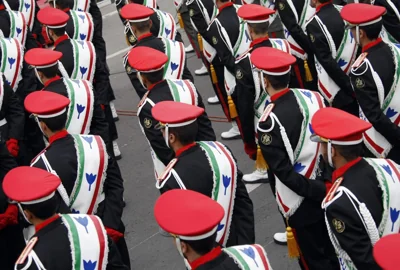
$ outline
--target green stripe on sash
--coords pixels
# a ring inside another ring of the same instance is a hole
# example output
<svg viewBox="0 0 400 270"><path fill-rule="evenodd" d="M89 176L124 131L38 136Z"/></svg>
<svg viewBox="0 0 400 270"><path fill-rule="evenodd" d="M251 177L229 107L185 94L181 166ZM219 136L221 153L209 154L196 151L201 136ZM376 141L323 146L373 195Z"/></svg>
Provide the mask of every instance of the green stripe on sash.
<svg viewBox="0 0 400 270"><path fill-rule="evenodd" d="M72 206L76 199L80 191L80 190L82 183L83 174L84 170L85 158L84 148L81 139L80 135L72 135L76 144L78 147L77 153L78 157L78 161L79 167L77 178L77 183L75 183L75 187L76 186L74 194L72 194L72 197L70 201L70 206Z"/></svg>
<svg viewBox="0 0 400 270"><path fill-rule="evenodd" d="M75 258L75 262L74 269L76 270L80 270L81 268L81 256L80 243L77 229L74 222L70 216L68 215L62 215L62 216L67 222L71 231L72 239L73 243L70 243L73 245L74 249L73 255Z"/></svg>
<svg viewBox="0 0 400 270"><path fill-rule="evenodd" d="M73 42L74 55L75 65L74 72L72 78L73 79L77 79L77 75L79 70L79 46L75 40L71 39L72 44Z"/></svg>
<svg viewBox="0 0 400 270"><path fill-rule="evenodd" d="M1 71L3 74L5 70L7 65L7 44L6 46L5 41L4 39L0 39L3 54L2 65Z"/></svg>
<svg viewBox="0 0 400 270"><path fill-rule="evenodd" d="M73 17L74 27L75 28L74 35L73 39L78 39L79 31L79 19L74 11L70 12L70 15L71 13Z"/></svg>
<svg viewBox="0 0 400 270"><path fill-rule="evenodd" d="M336 61L339 61L342 53L345 47L347 41L348 35L348 31L351 31L347 29L346 31L345 29L344 36L344 41L343 39L340 45L339 50L336 57Z"/></svg>
<svg viewBox="0 0 400 270"><path fill-rule="evenodd" d="M164 38L164 42L166 46L165 45L166 52L165 52L168 57L168 60L164 68L164 75L165 77L168 70L169 65L170 67L171 55L171 50L169 40L165 39Z"/></svg>
<svg viewBox="0 0 400 270"><path fill-rule="evenodd" d="M15 16L13 12L11 12L13 11L9 12L10 18L11 30L10 37L14 37L15 35L15 20L14 16Z"/></svg>
<svg viewBox="0 0 400 270"><path fill-rule="evenodd" d="M66 79L63 80L67 83L67 84L70 89L69 93L69 98L71 102L70 105L70 113L68 118L67 121L66 127L68 128L70 124L72 119L75 106L75 97L74 88L70 80Z"/></svg>
<svg viewBox="0 0 400 270"><path fill-rule="evenodd" d="M243 37L245 31L244 26L245 28L245 23L241 23L241 29L239 33L240 35L239 34L239 39L237 43L235 43L239 45L237 47L234 52L234 58L235 56L236 58L235 54L236 55L238 50L239 50Z"/></svg>
<svg viewBox="0 0 400 270"><path fill-rule="evenodd" d="M296 161L302 149L306 138L305 138L307 133L306 130L307 130L310 116L307 102L305 100L302 93L301 94L301 90L296 89L292 89L294 94L300 102L301 106L303 107L304 113L304 119L302 125L302 133L303 133L300 139L300 146L294 155L294 161Z"/></svg>
<svg viewBox="0 0 400 270"><path fill-rule="evenodd" d="M165 31L164 26L164 19L161 14L158 14L159 16L161 24L160 28L160 32L159 34L161 37L164 32ZM159 11L157 11L157 13L161 12Z"/></svg>
<svg viewBox="0 0 400 270"><path fill-rule="evenodd" d="M242 267L243 265L243 270L251 270L250 268L239 252L235 249L231 248L233 249L227 248L226 250L234 255L234 258L238 260L240 263Z"/></svg>
<svg viewBox="0 0 400 270"><path fill-rule="evenodd" d="M393 96L394 96L395 90L400 78L400 69L399 65L400 61L400 57L399 52L395 44L391 45L395 48L391 48L392 51L394 51L395 57L397 61L397 68L395 76L396 76L396 80L397 81L393 82L393 86L388 95L384 101L384 103L382 107L383 110L386 110L392 100Z"/></svg>
<svg viewBox="0 0 400 270"><path fill-rule="evenodd" d="M180 95L177 87L175 83L169 80L168 79L168 84L171 86L173 98L174 98L174 101L179 102L180 102Z"/></svg>
<svg viewBox="0 0 400 270"><path fill-rule="evenodd" d="M217 160L216 159L212 150L211 150L209 145L203 142L198 142L199 145L205 150L207 154L210 158L211 164L213 168L213 170L215 174L216 181L215 188L213 196L213 199L216 200L218 199L219 189L220 176L220 172Z"/></svg>

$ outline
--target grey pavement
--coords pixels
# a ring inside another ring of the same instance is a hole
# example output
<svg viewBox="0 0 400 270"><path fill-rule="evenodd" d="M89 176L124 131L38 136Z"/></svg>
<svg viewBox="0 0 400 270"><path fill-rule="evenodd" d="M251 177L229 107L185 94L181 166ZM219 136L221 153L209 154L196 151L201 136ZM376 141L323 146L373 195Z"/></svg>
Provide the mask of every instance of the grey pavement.
<svg viewBox="0 0 400 270"><path fill-rule="evenodd" d="M168 270L185 269L184 265L170 238L161 237L153 215L153 205L159 194L155 186L153 168L148 145L139 127L137 117L120 115L120 120L117 124L119 135L118 141L123 157L119 162L125 182L125 199L127 204L124 213L124 220L126 227L126 239L129 247L132 269L152 270L161 269ZM285 230L283 221L278 212L275 200L268 184L262 185L247 185L254 205L256 228L256 242L265 247L273 269L284 270L299 269L297 261L287 258L286 247L274 244L272 237L274 233ZM122 62L123 50L127 48L123 33L124 29L118 16L114 4L102 6L103 20L103 34L107 44L108 65L111 71L111 82L116 95L116 106L118 110L132 110L136 111L139 100L125 72ZM235 141L224 141L234 153L238 161L240 169L246 174L254 170L254 162L249 159L243 150L243 143L239 140ZM213 95L213 90L208 76L196 77L194 82L204 100ZM202 65L193 53L187 55L189 69L193 72ZM224 116L219 105L206 105L207 113L212 116ZM175 10L172 1L158 1L161 9L175 15ZM218 136L230 128L230 124L213 122L213 126ZM183 38L187 40L186 35L182 32Z"/></svg>

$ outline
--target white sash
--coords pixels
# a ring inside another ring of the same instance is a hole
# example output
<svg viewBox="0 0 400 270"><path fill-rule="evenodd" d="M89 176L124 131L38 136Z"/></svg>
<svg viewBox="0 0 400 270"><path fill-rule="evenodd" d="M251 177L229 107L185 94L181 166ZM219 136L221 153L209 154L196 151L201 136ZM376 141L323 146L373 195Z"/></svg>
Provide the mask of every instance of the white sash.
<svg viewBox="0 0 400 270"><path fill-rule="evenodd" d="M213 177L214 183L211 198L219 203L224 208L225 212L224 216L217 228L217 242L224 247L229 237L229 233L233 211L237 180L237 166L233 157L227 148L222 144L218 142L203 141L201 142L197 142L200 147L204 152L209 162L213 172Z"/></svg>
<svg viewBox="0 0 400 270"><path fill-rule="evenodd" d="M22 13L24 17L25 21L26 24L30 31L32 31L33 26L34 22L35 12L36 5L36 1L32 0L19 0L18 2L19 4L18 11Z"/></svg>
<svg viewBox="0 0 400 270"><path fill-rule="evenodd" d="M223 252L233 259L240 269L245 270L255 269L264 270L272 270L271 266L266 253L263 247L257 244L251 245L245 245L235 246L223 249Z"/></svg>
<svg viewBox="0 0 400 270"><path fill-rule="evenodd" d="M108 262L108 240L106 230L99 217L93 215L75 214L66 214L61 216L63 223L68 231L68 236L72 253L72 270L88 269L95 270L105 270Z"/></svg>
<svg viewBox="0 0 400 270"><path fill-rule="evenodd" d="M166 38L171 40L175 40L177 31L176 27L176 23L173 17L170 13L167 13L158 9L154 8L154 10L157 14L158 19L159 17L160 25L159 30L158 37L161 37Z"/></svg>
<svg viewBox="0 0 400 270"><path fill-rule="evenodd" d="M321 144L312 142L309 138L313 133L311 126L311 119L315 112L324 107L323 99L320 94L312 91L301 89L291 89L295 96L300 110L303 116L302 128L296 148L297 149L292 149L289 139L284 128L277 117L273 112L270 115L273 125L278 124L284 144L290 160L296 172L306 177L311 181L315 181L316 174L320 157L319 149ZM299 207L304 199L305 198L298 195L290 189L279 179L275 175L276 181L276 201L281 212L285 218L292 216ZM264 132L269 132L263 130L259 129Z"/></svg>
<svg viewBox="0 0 400 270"><path fill-rule="evenodd" d="M315 12L315 8L310 7L310 0L308 0L304 1L304 5L302 9L302 12L299 19L297 12L292 0L287 0L287 3L292 11L298 24L303 31L304 33L306 30L306 23L312 16ZM289 43L292 50L292 54L297 57L305 61L308 57L307 53L301 48L292 36L289 31L283 23L283 25L285 37Z"/></svg>
<svg viewBox="0 0 400 270"><path fill-rule="evenodd" d="M17 38L22 45L24 46L25 44L27 32L27 27L25 19L23 13L18 11L8 10L7 10L10 20L10 38Z"/></svg>
<svg viewBox="0 0 400 270"><path fill-rule="evenodd" d="M400 41L398 41L386 30L384 26L383 25L381 33L381 37L387 42L394 43L399 43ZM397 18L399 21L400 23L400 14L398 10L392 1L393 0L386 0L385 2L387 3L395 14Z"/></svg>
<svg viewBox="0 0 400 270"><path fill-rule="evenodd" d="M93 113L94 95L92 85L89 81L81 80L74 80L63 78L63 81L68 93L68 96L71 102L70 102L67 115L67 119L66 128L70 134L89 134Z"/></svg>
<svg viewBox="0 0 400 270"><path fill-rule="evenodd" d="M373 67L367 58L364 60L371 70L375 84L376 84L379 100L383 113L395 124L399 127L400 119L400 86L399 82L400 76L400 69L399 65L400 59L400 50L395 44L388 43L388 45L391 49L393 54L395 66L395 73L392 86L386 98L384 97L385 91L381 80L378 74L374 71ZM364 133L364 142L368 149L377 157L386 157L392 148L392 145L373 127L372 127ZM360 118L368 122L368 120L363 111L360 107Z"/></svg>
<svg viewBox="0 0 400 270"><path fill-rule="evenodd" d="M86 41L81 41L70 39L73 48L74 56L74 68L70 79L83 80L87 80L92 83L93 81L96 64L96 54L95 49L92 42Z"/></svg>
<svg viewBox="0 0 400 270"><path fill-rule="evenodd" d="M70 10L70 15L72 19L74 26L74 35L69 38L82 41L92 41L93 37L94 29L94 25L92 16L88 13L86 12Z"/></svg>
<svg viewBox="0 0 400 270"><path fill-rule="evenodd" d="M168 61L164 68L164 79L182 79L183 70L184 70L186 56L185 53L185 49L183 43L177 41L164 38L159 38L163 41L165 53L168 57Z"/></svg>
<svg viewBox="0 0 400 270"><path fill-rule="evenodd" d="M260 5L273 10L277 10L275 8L275 0L260 0ZM279 16L278 12L275 12L275 13L269 16L269 25L271 25L278 16L279 18Z"/></svg>
<svg viewBox="0 0 400 270"><path fill-rule="evenodd" d="M74 5L73 10L87 12L89 12L90 5L90 1L92 0L74 0Z"/></svg>
<svg viewBox="0 0 400 270"><path fill-rule="evenodd" d="M14 38L0 38L0 45L2 54L2 58L0 61L0 72L3 73L6 78L6 82L13 88L14 92L17 90L19 82L22 78L21 74L23 62L23 49L18 39Z"/></svg>
<svg viewBox="0 0 400 270"><path fill-rule="evenodd" d="M350 29L346 29L344 32L344 36L340 45L338 49L336 47L332 37L328 30L321 20L318 16L318 13L313 17L319 25L326 38L329 45L332 53L332 57L337 61L341 69L347 74L350 72L350 68L354 62L357 52L357 45L351 33ZM318 75L318 87L321 93L327 101L331 104L336 95L340 89L339 87L330 76L319 62L316 56L314 56L315 60L315 64ZM342 6L334 6L340 11Z"/></svg>
<svg viewBox="0 0 400 270"><path fill-rule="evenodd" d="M155 9L157 8L157 4L156 0L144 0L142 5L143 5L150 8Z"/></svg>

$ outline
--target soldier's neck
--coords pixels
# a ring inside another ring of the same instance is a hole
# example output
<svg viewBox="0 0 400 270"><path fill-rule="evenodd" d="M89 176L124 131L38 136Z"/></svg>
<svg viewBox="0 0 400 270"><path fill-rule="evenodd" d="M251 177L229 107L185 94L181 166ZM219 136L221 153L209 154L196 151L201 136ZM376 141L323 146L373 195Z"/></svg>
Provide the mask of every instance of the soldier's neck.
<svg viewBox="0 0 400 270"><path fill-rule="evenodd" d="M364 38L362 39L360 39L360 44L362 48L363 48L368 45L372 43L376 42L377 39L369 40L371 39Z"/></svg>

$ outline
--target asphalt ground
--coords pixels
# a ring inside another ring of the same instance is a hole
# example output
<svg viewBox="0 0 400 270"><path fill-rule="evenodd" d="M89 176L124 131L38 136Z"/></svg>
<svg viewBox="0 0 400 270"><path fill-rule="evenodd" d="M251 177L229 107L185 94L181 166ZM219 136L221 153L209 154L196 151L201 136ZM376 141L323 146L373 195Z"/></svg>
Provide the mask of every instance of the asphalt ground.
<svg viewBox="0 0 400 270"><path fill-rule="evenodd" d="M153 215L153 207L159 193L155 186L152 162L148 145L140 129L137 117L133 116L120 115L117 125L119 136L118 141L123 158L119 162L125 183L125 195L126 205L123 219L126 226L126 232L125 236L129 249L132 269L152 270L161 269L166 270L185 269L183 262L170 238L161 236ZM111 81L116 97L116 109L123 111L136 111L139 99L126 74L122 62L122 57L128 49L124 37L124 28L117 14L114 4L102 3L101 8L103 15L103 35L107 45L108 64L111 72ZM266 250L273 269L284 270L300 269L296 261L288 258L286 246L280 246L274 243L273 234L285 229L282 219L278 211L274 197L268 184L247 185L254 206L256 233L256 242L262 245ZM254 161L250 160L243 150L243 143L239 140L232 141L221 141L230 147L237 159L239 167L245 174L254 171ZM195 84L204 100L213 95L213 90L208 76L195 76ZM201 66L201 62L194 53L187 54L187 65L194 76L194 70ZM175 8L172 1L157 1L161 9L176 16ZM224 117L223 113L219 105L207 105L206 109L209 116ZM230 129L230 124L221 122L213 122L214 129L219 139L221 132ZM180 29L186 45L188 44L186 34Z"/></svg>

